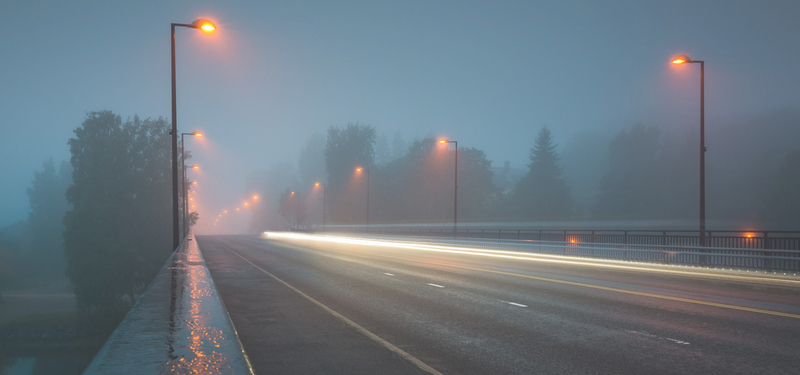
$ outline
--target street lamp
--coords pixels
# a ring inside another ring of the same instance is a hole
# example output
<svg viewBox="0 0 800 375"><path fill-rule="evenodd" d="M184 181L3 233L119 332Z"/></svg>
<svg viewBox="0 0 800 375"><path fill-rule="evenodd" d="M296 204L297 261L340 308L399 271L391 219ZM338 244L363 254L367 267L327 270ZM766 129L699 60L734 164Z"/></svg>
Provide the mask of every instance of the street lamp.
<svg viewBox="0 0 800 375"><path fill-rule="evenodd" d="M458 178L458 170L457 166L458 158L458 152L457 141L452 140L440 139L438 142L441 144L453 143L455 147L455 166L454 195L454 220L453 218L454 226L454 237L457 237L457 200Z"/></svg>
<svg viewBox="0 0 800 375"><path fill-rule="evenodd" d="M187 24L171 23L171 72L172 106L172 127L170 132L172 144L172 181L173 221L173 250L176 250L180 242L179 233L179 198L177 152L177 116L176 93L175 32L175 28L179 26L198 29L207 32L212 32L217 29L213 22L205 19L197 19L191 24Z"/></svg>
<svg viewBox="0 0 800 375"><path fill-rule="evenodd" d="M369 169L366 169L361 167L357 167L356 170L357 173L361 173L365 171L367 176L367 195L366 214L366 225L369 226L369 184L370 176Z"/></svg>
<svg viewBox="0 0 800 375"><path fill-rule="evenodd" d="M326 188L325 184L317 182L316 184L315 182L315 187L321 187L322 189L322 214L323 228L326 224L325 212L326 214L325 205L325 188Z"/></svg>
<svg viewBox="0 0 800 375"><path fill-rule="evenodd" d="M705 222L705 152L707 151L704 141L704 61L690 59L688 56L680 55L673 58L672 63L676 65L687 63L700 63L700 151L700 193L699 222L700 246L706 246L705 235L706 237Z"/></svg>

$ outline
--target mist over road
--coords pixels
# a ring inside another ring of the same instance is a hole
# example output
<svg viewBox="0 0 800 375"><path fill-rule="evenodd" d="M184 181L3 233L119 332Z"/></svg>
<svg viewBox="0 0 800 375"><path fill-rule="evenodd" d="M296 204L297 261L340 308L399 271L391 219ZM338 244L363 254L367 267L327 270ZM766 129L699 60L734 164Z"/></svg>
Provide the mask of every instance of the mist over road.
<svg viewBox="0 0 800 375"><path fill-rule="evenodd" d="M800 280L701 273L679 267L685 273L671 273L645 267L606 267L592 262L554 262L467 250L405 246L400 242L355 242L245 236L197 236L200 248L256 373L421 373L468 374L511 373L628 373L791 373L800 367Z"/></svg>

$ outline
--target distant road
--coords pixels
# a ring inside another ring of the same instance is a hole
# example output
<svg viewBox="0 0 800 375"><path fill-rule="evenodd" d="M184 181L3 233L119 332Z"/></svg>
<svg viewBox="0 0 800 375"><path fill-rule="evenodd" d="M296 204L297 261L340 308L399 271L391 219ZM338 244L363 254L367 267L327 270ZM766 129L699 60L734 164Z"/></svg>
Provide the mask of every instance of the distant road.
<svg viewBox="0 0 800 375"><path fill-rule="evenodd" d="M200 248L256 373L306 374L313 373L411 374L418 373L469 374L766 374L797 373L800 363L800 279L695 271L682 267L640 266L636 264L509 254L391 242L357 243L248 236L197 236Z"/></svg>

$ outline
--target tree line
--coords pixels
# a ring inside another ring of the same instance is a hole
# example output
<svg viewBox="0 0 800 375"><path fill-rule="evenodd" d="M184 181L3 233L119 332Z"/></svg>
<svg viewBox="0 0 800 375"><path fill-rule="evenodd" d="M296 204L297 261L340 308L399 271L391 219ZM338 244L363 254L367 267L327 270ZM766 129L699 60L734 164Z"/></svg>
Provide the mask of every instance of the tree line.
<svg viewBox="0 0 800 375"><path fill-rule="evenodd" d="M31 209L28 220L0 232L1 279L7 281L20 278L6 267L10 264L21 267L29 274L41 280L46 275L66 275L72 283L79 310L84 315L112 327L135 302L171 253L171 138L168 133L170 125L165 119L141 119L137 116L125 120L110 111L90 112L68 141L71 155L69 163L63 161L57 169L52 159L45 161L42 171L36 172L28 193Z"/></svg>
<svg viewBox="0 0 800 375"><path fill-rule="evenodd" d="M588 219L696 219L699 199L699 134L667 132L658 127L638 124L617 131L607 141L591 136L570 140L566 163L549 128L542 127L530 146L527 168L512 189L503 191L495 185L490 161L480 149L461 146L458 151L458 216L460 221L534 221ZM455 153L452 145L442 145L432 138L416 139L406 145L396 133L391 146L385 136L379 137L375 126L354 123L343 126L331 126L325 136L314 135L302 151L296 167L290 160L275 164L268 178L251 178L250 188L272 193L278 204L279 219L274 217L275 207L267 207L256 213L250 228L257 231L285 226L300 227L322 223L321 190L313 186L315 181L324 183L326 188L326 223L331 224L364 224L367 220L367 173L356 173L357 166L369 171L369 219L371 223L444 222L453 220L454 168ZM707 135L711 149L707 157L707 210L710 219L734 219L758 228L797 230L800 226L800 199L794 192L800 179L800 147L790 139L800 139L800 115L795 111L784 111L710 131ZM404 153L396 153L398 143L404 147ZM748 132L761 134L758 138L746 136Z"/></svg>

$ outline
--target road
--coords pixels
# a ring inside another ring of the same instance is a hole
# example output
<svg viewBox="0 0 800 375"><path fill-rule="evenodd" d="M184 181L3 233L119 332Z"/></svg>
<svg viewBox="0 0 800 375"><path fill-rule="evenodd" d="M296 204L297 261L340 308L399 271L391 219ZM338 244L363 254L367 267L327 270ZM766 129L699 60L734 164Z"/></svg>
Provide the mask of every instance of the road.
<svg viewBox="0 0 800 375"><path fill-rule="evenodd" d="M443 246L418 246L411 242L363 241L328 236L317 239L270 236L198 236L198 244L256 373L414 374L419 373L467 374L683 374L796 374L800 365L800 282L798 278L725 271L711 271L686 268L491 252Z"/></svg>

